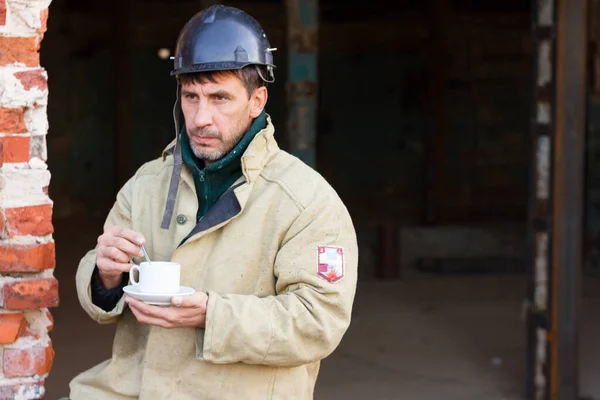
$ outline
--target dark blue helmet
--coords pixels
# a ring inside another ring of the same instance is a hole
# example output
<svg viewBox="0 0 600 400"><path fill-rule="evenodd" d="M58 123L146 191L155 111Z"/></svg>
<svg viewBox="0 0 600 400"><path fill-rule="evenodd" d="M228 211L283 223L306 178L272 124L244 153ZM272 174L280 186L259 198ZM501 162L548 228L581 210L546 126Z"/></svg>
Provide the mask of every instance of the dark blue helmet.
<svg viewBox="0 0 600 400"><path fill-rule="evenodd" d="M261 26L254 18L243 11L233 7L217 4L203 10L194 15L186 24L181 31L177 41L174 57L174 69L170 74L175 75L206 71L241 69L248 65L257 65L266 67L268 77L261 76L266 82L272 82L274 78L273 70L274 66L272 53L275 49L271 47L266 35Z"/></svg>

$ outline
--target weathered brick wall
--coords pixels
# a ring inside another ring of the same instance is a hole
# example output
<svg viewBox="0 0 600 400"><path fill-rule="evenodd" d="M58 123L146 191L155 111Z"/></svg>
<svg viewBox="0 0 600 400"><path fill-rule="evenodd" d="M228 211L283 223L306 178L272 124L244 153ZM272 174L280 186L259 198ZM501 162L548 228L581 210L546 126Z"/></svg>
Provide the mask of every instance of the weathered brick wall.
<svg viewBox="0 0 600 400"><path fill-rule="evenodd" d="M58 283L52 274L55 264L52 217L52 202L47 194L50 176L46 163L47 104L48 98L47 73L40 65L38 50L45 31L50 0L0 0L0 245L0 399L41 399L44 395L44 381L52 366L54 353L48 332L54 327L48 308L58 306Z"/></svg>

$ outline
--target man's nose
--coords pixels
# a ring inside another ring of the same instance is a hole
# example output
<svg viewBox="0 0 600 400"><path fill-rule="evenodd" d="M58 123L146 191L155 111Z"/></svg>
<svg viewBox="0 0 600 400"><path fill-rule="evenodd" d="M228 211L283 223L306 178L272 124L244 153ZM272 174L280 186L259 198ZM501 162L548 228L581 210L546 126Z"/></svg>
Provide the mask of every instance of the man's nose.
<svg viewBox="0 0 600 400"><path fill-rule="evenodd" d="M199 128L208 126L212 124L212 114L210 109L206 101L201 101L198 106L193 122L195 126L199 127Z"/></svg>

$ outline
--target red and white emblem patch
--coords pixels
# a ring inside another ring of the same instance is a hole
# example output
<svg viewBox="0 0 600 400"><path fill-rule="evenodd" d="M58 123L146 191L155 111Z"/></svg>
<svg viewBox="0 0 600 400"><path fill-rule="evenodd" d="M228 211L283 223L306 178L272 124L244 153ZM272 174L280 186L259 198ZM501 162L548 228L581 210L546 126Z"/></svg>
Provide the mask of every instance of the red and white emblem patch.
<svg viewBox="0 0 600 400"><path fill-rule="evenodd" d="M318 246L318 275L322 278L332 283L340 281L344 276L344 252L343 248L334 246Z"/></svg>

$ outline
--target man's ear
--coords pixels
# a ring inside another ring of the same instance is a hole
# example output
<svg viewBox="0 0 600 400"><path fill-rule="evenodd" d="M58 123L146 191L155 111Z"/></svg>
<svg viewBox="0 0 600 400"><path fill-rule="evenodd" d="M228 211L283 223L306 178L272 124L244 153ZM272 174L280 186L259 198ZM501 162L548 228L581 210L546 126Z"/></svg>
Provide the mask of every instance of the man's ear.
<svg viewBox="0 0 600 400"><path fill-rule="evenodd" d="M259 116L263 110L266 104L268 97L268 92L266 87L263 86L256 89L252 95L250 99L251 104L250 117L255 118Z"/></svg>

